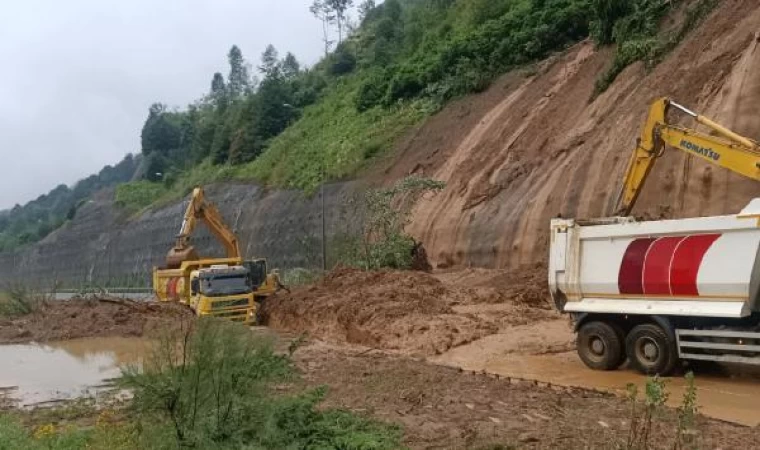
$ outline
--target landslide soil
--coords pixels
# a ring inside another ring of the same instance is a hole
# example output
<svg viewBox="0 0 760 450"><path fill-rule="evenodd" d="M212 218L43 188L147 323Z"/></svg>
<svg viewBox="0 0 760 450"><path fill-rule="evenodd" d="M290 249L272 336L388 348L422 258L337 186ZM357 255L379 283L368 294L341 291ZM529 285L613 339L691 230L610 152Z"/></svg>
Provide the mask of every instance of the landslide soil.
<svg viewBox="0 0 760 450"><path fill-rule="evenodd" d="M340 267L315 284L297 289L287 294L280 294L268 299L262 312L267 324L274 329L303 333L325 340L355 344L413 355L438 355L450 349L496 333L506 327L537 324L548 320L558 320L558 315L549 307L543 274L536 271L514 274L497 271L474 270L436 274L417 272L387 271L367 272Z"/></svg>
<svg viewBox="0 0 760 450"><path fill-rule="evenodd" d="M104 298L74 299L66 301L45 301L34 313L14 318L0 318L0 344L55 341L89 337L141 337L170 326L175 326L179 321L192 318L194 314L182 305L153 302L137 302L128 300Z"/></svg>
<svg viewBox="0 0 760 450"><path fill-rule="evenodd" d="M375 176L388 183L408 174L416 173L446 182L445 189L418 202L409 231L424 244L433 267L470 267L515 268L544 261L548 252L548 221L556 216L586 218L612 215L623 172L652 100L666 95L750 138L760 139L760 6L756 0L725 0L660 63L652 68L636 63L625 70L603 95L593 96L596 82L613 61L614 48L595 48L593 41L583 42L538 65L533 72L507 74L484 93L452 103L401 143L387 167ZM760 184L673 150L666 152L653 170L633 214L654 218L673 218L736 213L760 192ZM700 127L687 118L675 115L670 120L692 127Z"/></svg>
<svg viewBox="0 0 760 450"><path fill-rule="evenodd" d="M309 385L329 387L325 405L343 408L404 426L404 444L413 449L490 449L503 448L548 449L594 449L625 448L630 420L630 404L621 398L579 389L562 388L487 376L436 365L386 352L312 342L295 352L294 358ZM697 420L697 448L744 449L757 448L757 430L708 419L700 416ZM677 426L675 410L667 409L655 420L648 449L672 449Z"/></svg>

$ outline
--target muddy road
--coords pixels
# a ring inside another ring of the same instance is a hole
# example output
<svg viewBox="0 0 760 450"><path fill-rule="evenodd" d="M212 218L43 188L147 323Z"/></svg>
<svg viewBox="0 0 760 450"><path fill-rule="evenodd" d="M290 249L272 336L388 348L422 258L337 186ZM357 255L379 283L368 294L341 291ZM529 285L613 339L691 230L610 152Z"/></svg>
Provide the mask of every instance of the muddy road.
<svg viewBox="0 0 760 450"><path fill-rule="evenodd" d="M624 443L631 423L630 404L622 395L628 383L644 384L644 377L626 370L602 373L586 369L574 354L573 332L567 319L554 312L546 301L541 274L513 274L496 271L470 270L437 274L385 272L369 273L340 269L316 284L271 298L265 309L271 328L253 327L252 334L274 339L282 351L305 333L308 337L293 355L301 380L281 387L285 391L327 386L326 405L344 408L404 427L404 443L413 449L444 448L491 448L495 445L510 445L522 448L607 448ZM90 394L119 374L118 365L140 361L152 333L178 321L192 320L192 315L174 305L142 304L126 301L91 301L83 302L55 302L32 315L0 322L0 357L6 363L0 374L0 399L15 401L15 406L50 406L65 398ZM760 417L752 405L760 393L760 381L752 371L732 369L727 373L696 371L700 413L697 429L700 448L754 449ZM654 448L672 448L677 421L676 410L668 408L658 418L652 433ZM672 406L676 406L684 385L678 376L667 381Z"/></svg>
<svg viewBox="0 0 760 450"><path fill-rule="evenodd" d="M266 308L271 327L291 333L306 333L315 338L335 344L358 345L362 348L417 358L435 364L473 372L481 372L508 379L529 380L560 387L602 391L622 397L629 382L643 387L647 378L624 368L613 372L598 372L587 369L575 354L574 335L568 318L557 314L549 304L542 270L513 272L477 269L434 274L383 272L369 274L345 269L335 272L322 281L275 298ZM709 417L749 426L760 425L760 412L754 405L760 394L760 372L742 367L719 367L708 370L694 366L699 399L700 412ZM667 381L671 406L677 406L683 394L684 379L675 375Z"/></svg>

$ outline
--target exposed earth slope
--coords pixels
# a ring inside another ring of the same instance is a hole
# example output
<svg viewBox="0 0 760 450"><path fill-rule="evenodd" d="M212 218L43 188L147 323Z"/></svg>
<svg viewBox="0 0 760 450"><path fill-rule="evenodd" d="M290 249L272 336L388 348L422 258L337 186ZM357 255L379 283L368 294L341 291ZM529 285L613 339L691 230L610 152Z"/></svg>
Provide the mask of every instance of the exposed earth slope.
<svg viewBox="0 0 760 450"><path fill-rule="evenodd" d="M622 174L652 99L667 95L737 131L755 139L760 138L760 6L754 1L725 1L662 62L650 71L640 63L627 68L604 94L590 102L598 75L611 63L612 52L597 49L587 41L540 65L535 75L524 77L511 73L485 93L450 106L404 143L403 149L384 175L392 178L409 173L419 173L447 182L445 191L418 204L410 230L423 241L434 264L509 268L543 261L548 249L547 220L556 216L589 218L612 214ZM657 164L634 211L635 215L660 218L736 213L753 197L760 194L760 185L671 150Z"/></svg>

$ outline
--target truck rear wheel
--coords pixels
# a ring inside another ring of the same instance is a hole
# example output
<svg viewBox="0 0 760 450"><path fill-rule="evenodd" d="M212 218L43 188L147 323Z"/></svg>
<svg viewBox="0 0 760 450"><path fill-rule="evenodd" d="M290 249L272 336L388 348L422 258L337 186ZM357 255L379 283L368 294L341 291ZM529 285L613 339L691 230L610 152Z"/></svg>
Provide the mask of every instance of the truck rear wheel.
<svg viewBox="0 0 760 450"><path fill-rule="evenodd" d="M657 325L649 323L638 325L631 330L626 338L626 350L631 363L631 367L646 375L668 375L675 367L677 359L675 344L666 331Z"/></svg>
<svg viewBox="0 0 760 450"><path fill-rule="evenodd" d="M613 326L607 323L598 321L593 321L582 325L578 332L577 341L577 349L579 356L588 367L597 370L611 370L616 368L622 363L623 345L622 340Z"/></svg>

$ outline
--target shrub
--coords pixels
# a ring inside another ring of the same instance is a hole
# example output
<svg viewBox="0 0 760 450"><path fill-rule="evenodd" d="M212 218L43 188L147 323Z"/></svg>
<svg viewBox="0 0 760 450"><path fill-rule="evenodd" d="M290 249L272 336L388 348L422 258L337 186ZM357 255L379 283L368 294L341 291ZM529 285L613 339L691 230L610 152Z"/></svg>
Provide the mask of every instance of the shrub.
<svg viewBox="0 0 760 450"><path fill-rule="evenodd" d="M603 7L596 10L598 24L604 24L605 30L594 30L596 40L600 44L613 42L617 44L617 52L611 67L596 82L594 97L605 91L625 68L637 61L644 61L648 67L653 67L669 52L679 44L691 30L695 28L718 4L719 0L699 0L688 7L682 23L674 30L663 36L659 35L659 28L661 20L678 1L668 3L657 0L636 0L626 9L617 4L618 0L594 0L598 3L611 5L608 10ZM612 22L611 37L605 34Z"/></svg>
<svg viewBox="0 0 760 450"><path fill-rule="evenodd" d="M288 356L275 354L270 342L255 336L243 325L215 319L201 319L193 326L186 326L162 338L146 361L142 370L133 367L123 370L123 385L134 392L133 409L138 421L138 429L143 429L142 441L165 441L168 436L175 441L174 447L215 448L336 448L378 450L399 448L400 433L397 428L359 417L343 411L319 409L318 405L326 392L321 388L297 395L275 396L270 387L272 383L280 383L291 380L294 376Z"/></svg>
<svg viewBox="0 0 760 450"><path fill-rule="evenodd" d="M116 189L115 196L115 201L116 205L125 210L131 212L136 212L146 207L154 202L165 190L164 184L152 182L145 180L141 180L119 185Z"/></svg>
<svg viewBox="0 0 760 450"><path fill-rule="evenodd" d="M45 303L46 299L43 295L34 292L25 286L18 284L11 284L6 286L3 292L0 292L0 317L16 317L30 314L38 310Z"/></svg>
<svg viewBox="0 0 760 450"><path fill-rule="evenodd" d="M338 250L338 261L343 264L369 270L384 268L407 269L411 266L416 242L405 230L413 206L424 193L443 189L444 183L415 176L410 176L398 182L391 188L369 189L350 200L347 214L358 219L359 225L358 230L347 230L335 238L333 244Z"/></svg>

